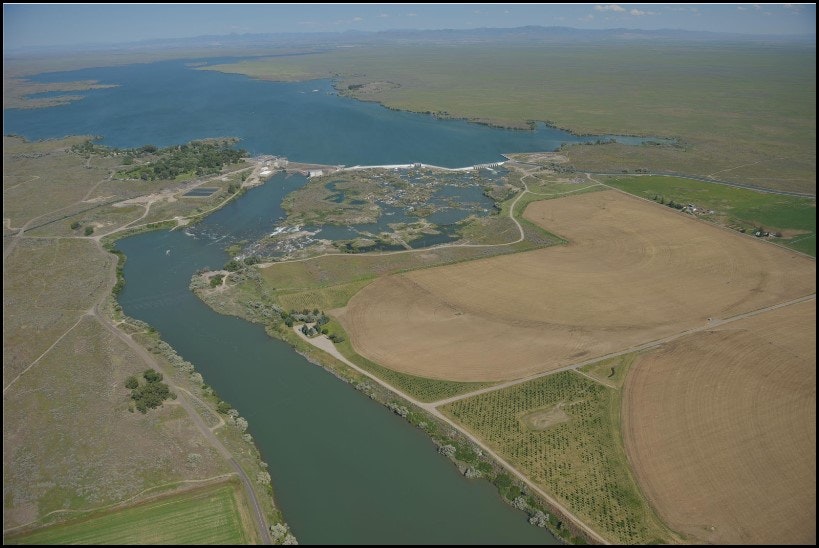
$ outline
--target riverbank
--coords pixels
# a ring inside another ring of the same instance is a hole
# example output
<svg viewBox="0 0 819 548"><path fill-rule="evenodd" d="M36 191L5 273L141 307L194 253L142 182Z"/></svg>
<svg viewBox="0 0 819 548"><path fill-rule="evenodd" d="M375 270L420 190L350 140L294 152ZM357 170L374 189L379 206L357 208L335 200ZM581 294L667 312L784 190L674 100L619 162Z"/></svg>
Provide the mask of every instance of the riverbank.
<svg viewBox="0 0 819 548"><path fill-rule="evenodd" d="M526 513L532 525L549 529L557 538L569 543L587 542L606 543L603 539L588 529L574 524L571 514L547 500L524 481L519 473L504 466L493 452L463 431L446 417L353 365L345 359L320 349L291 329L270 322L268 311L260 307L256 309L256 314L248 313L248 309L236 305L236 299L220 290L218 299L209 298L209 293L193 284L194 294L213 310L220 314L239 317L246 321L264 326L268 336L285 342L309 362L320 367L369 398L379 403L425 434L441 454L448 458L457 468L460 474L469 479L484 478L498 489L501 499L514 508Z"/></svg>
<svg viewBox="0 0 819 548"><path fill-rule="evenodd" d="M258 449L218 414L191 365L174 353L148 325L123 315L113 296L122 286L122 256L112 256L101 241L108 235L110 243L134 230L154 231L178 225L181 213L187 220L201 202L173 199L173 192L182 193L186 186L169 180L151 184L152 190L167 198L168 208L160 207L158 200L127 203L141 186L112 181L122 159L111 155L75 152L86 138L80 137L33 143L7 136L4 140L4 175L16 183L4 189L5 207L4 260L4 489L11 495L4 512L4 533L18 534L55 524L82 519L101 509L115 511L141 504L143 498L183 491L214 478L233 478L244 494L237 500L240 512L248 517L247 539L269 543L268 525L282 522L272 498L257 481L262 470ZM145 414L129 412L130 397L122 382L129 376L140 376L147 368L160 371L176 398ZM229 185L246 166L219 174L214 177L220 189ZM152 213L169 215L153 221ZM42 440L59 440L56 447Z"/></svg>

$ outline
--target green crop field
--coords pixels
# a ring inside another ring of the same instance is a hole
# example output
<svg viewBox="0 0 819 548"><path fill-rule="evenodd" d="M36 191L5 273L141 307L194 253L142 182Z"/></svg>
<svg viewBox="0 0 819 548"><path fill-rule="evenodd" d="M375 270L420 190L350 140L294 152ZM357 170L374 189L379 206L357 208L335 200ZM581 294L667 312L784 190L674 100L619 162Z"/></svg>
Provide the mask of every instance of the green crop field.
<svg viewBox="0 0 819 548"><path fill-rule="evenodd" d="M100 545L121 544L248 544L251 538L245 530L252 530L245 521L239 508L237 488L231 485L222 485L214 487L165 498L73 522L50 527L21 536L4 539L8 544L96 544Z"/></svg>
<svg viewBox="0 0 819 548"><path fill-rule="evenodd" d="M755 227L764 227L768 232L779 231L784 237L775 239L799 251L816 256L816 199L772 194L712 183L673 177L647 176L618 178L606 182L607 184L629 193L648 199L663 198L665 203L672 201L685 204L691 203L702 209L714 210L714 214L704 216L725 226L744 228L749 232Z"/></svg>
<svg viewBox="0 0 819 548"><path fill-rule="evenodd" d="M572 371L567 371L452 403L440 409L485 441L530 478L569 507L586 522L611 541L625 544L669 542L674 536L657 518L641 494L630 472L620 433L620 392ZM621 361L606 366L624 370L628 364Z"/></svg>

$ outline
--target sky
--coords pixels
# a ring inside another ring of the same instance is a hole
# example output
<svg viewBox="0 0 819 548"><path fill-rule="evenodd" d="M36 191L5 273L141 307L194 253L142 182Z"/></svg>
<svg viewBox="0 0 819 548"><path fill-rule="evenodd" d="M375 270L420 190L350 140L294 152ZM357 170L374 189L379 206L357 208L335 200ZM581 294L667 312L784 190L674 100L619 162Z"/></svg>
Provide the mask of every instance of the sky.
<svg viewBox="0 0 819 548"><path fill-rule="evenodd" d="M397 29L461 29L485 27L562 26L586 29L622 28L643 29L677 29L750 34L816 34L816 4L583 4L579 5L541 4L252 4L137 4L121 5L3 4L3 34L4 50L29 47L130 42L153 39L250 33L370 31Z"/></svg>

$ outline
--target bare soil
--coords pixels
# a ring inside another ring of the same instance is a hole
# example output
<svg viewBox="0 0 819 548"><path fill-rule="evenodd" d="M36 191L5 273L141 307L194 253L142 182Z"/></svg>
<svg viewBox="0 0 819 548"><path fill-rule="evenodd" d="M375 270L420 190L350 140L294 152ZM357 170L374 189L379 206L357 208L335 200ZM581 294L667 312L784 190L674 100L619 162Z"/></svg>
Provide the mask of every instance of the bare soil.
<svg viewBox="0 0 819 548"><path fill-rule="evenodd" d="M622 412L625 443L629 459L644 493L667 524L695 541L722 544L814 544L816 540L816 301L785 307L674 341L655 352L640 357L632 367L626 381Z"/></svg>
<svg viewBox="0 0 819 548"><path fill-rule="evenodd" d="M382 277L360 291L338 315L357 353L395 370L431 378L464 381L509 380L559 368L706 325L708 318L726 318L815 292L816 262L790 251L703 223L659 205L613 191L606 191L532 203L525 212L525 218L570 240L569 245Z"/></svg>

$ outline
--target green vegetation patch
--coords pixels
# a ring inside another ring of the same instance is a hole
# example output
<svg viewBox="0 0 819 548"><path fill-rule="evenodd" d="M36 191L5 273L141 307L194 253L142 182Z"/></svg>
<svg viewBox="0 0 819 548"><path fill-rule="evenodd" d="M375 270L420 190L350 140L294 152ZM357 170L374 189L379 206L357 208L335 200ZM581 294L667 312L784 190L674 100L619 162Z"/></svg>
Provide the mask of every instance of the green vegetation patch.
<svg viewBox="0 0 819 548"><path fill-rule="evenodd" d="M176 394L170 391L169 386L162 382L163 378L162 374L153 369L149 369L144 372L142 376L145 380L145 383L141 384L136 376L129 376L125 382L125 387L131 390L130 396L133 401L137 410L144 414L150 409L154 409L162 405L163 402L168 399L176 399Z"/></svg>
<svg viewBox="0 0 819 548"><path fill-rule="evenodd" d="M628 544L661 543L670 540L671 534L654 514L640 492L630 472L620 433L620 391L589 379L573 371L566 371L452 403L440 409L464 425L484 440L529 477L573 510L585 521L611 541Z"/></svg>
<svg viewBox="0 0 819 548"><path fill-rule="evenodd" d="M816 199L766 193L719 184L674 177L654 176L618 177L606 183L631 194L669 205L671 201L683 205L694 204L698 209L697 216L725 226L750 233L760 226L770 233L779 232L782 236L773 240L811 255L816 256Z"/></svg>
<svg viewBox="0 0 819 548"><path fill-rule="evenodd" d="M362 288L370 283L373 279L367 279L325 287L291 292L285 291L272 293L273 298L286 310L293 309L297 310L317 308L321 310L329 310L345 306L351 297Z"/></svg>
<svg viewBox="0 0 819 548"><path fill-rule="evenodd" d="M238 506L236 486L224 485L165 498L77 521L50 527L20 536L4 539L9 544L96 544L100 545L125 544L247 544L250 540Z"/></svg>
<svg viewBox="0 0 819 548"><path fill-rule="evenodd" d="M117 173L118 178L150 180L183 180L198 176L219 173L224 165L237 163L248 153L242 149L234 149L229 147L236 140L224 140L220 142L204 141L194 141L161 149L149 144L136 149L111 149L113 154L123 157L122 162L127 166L137 163L134 167L124 169ZM84 147L92 152L99 153L100 146L91 142L76 146L72 150L80 153L85 152Z"/></svg>

